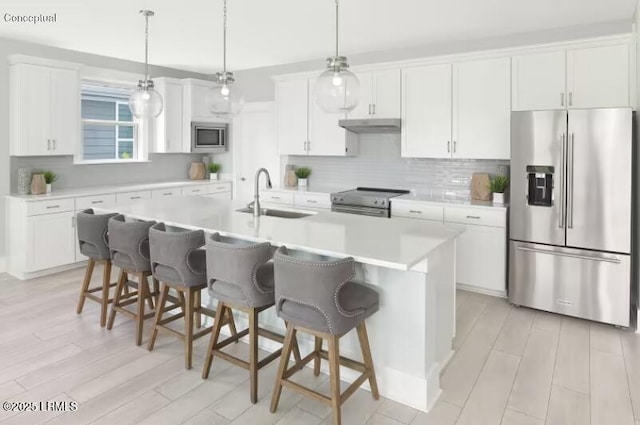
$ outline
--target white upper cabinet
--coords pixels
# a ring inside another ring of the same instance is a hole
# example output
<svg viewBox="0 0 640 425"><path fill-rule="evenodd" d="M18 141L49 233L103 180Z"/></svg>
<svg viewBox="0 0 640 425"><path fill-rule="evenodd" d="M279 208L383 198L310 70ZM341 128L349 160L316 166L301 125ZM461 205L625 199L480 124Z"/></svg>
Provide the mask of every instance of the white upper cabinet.
<svg viewBox="0 0 640 425"><path fill-rule="evenodd" d="M608 46L574 49L567 51L567 76L568 108L590 108L627 107L631 105L630 94L630 48L628 43Z"/></svg>
<svg viewBox="0 0 640 425"><path fill-rule="evenodd" d="M80 99L79 78L77 69L69 69L18 62L10 59L10 155L22 156L73 155L78 144L80 131L80 114L79 107Z"/></svg>
<svg viewBox="0 0 640 425"><path fill-rule="evenodd" d="M155 87L161 95L163 99L164 104L162 113L156 118L154 140L152 151L159 153L173 153L190 152L190 139L184 140L184 128L188 123L184 122L183 110L183 85L181 81L177 79L167 78L159 78L155 80Z"/></svg>
<svg viewBox="0 0 640 425"><path fill-rule="evenodd" d="M276 97L277 135L280 155L307 155L308 127L308 82L305 78L300 80L293 80L283 81L276 84Z"/></svg>
<svg viewBox="0 0 640 425"><path fill-rule="evenodd" d="M452 68L451 64L446 64L404 69L403 74L403 105L402 128L401 136L402 140L401 152L403 157L414 157L447 158L451 157L452 100Z"/></svg>
<svg viewBox="0 0 640 425"><path fill-rule="evenodd" d="M510 159L511 78L510 57L486 60L458 63L453 66L453 112L452 153L455 158L492 159Z"/></svg>
<svg viewBox="0 0 640 425"><path fill-rule="evenodd" d="M513 57L512 86L513 110L585 109L590 108L627 107L632 106L630 81L631 73L629 43L600 46L576 48L551 52L533 53Z"/></svg>
<svg viewBox="0 0 640 425"><path fill-rule="evenodd" d="M276 84L277 132L279 151L281 155L347 156L357 154L357 141L351 137L347 137L345 131L338 124L338 120L345 118L344 114L332 114L324 112L318 105L315 98L315 80L301 78L297 79L281 81Z"/></svg>
<svg viewBox="0 0 640 425"><path fill-rule="evenodd" d="M401 73L401 69L392 69L370 72L354 72L360 81L360 99L358 105L353 111L348 114L348 118L399 118L401 114L401 94L402 88Z"/></svg>
<svg viewBox="0 0 640 425"><path fill-rule="evenodd" d="M557 51L514 56L512 60L512 106L514 111L543 110L564 109L567 104L567 100L565 84L566 74L566 57L565 50Z"/></svg>

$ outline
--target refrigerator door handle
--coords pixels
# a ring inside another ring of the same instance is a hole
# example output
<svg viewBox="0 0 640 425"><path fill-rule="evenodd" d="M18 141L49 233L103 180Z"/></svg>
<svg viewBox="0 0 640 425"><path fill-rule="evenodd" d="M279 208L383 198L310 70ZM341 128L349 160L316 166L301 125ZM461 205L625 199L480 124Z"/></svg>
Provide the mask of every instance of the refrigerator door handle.
<svg viewBox="0 0 640 425"><path fill-rule="evenodd" d="M571 230L573 227L573 214L574 210L573 205L573 201L574 169L574 153L575 137L575 133L571 133L568 143L567 177L567 190L566 188L567 196L567 227Z"/></svg>
<svg viewBox="0 0 640 425"><path fill-rule="evenodd" d="M562 144L562 155L561 162L562 166L560 174L560 198L559 205L560 203L559 222L559 228L564 228L565 224L565 218L566 178L564 171L565 163L566 165L567 149L567 137L565 133L563 133L561 142Z"/></svg>
<svg viewBox="0 0 640 425"><path fill-rule="evenodd" d="M620 258L618 257L593 256L576 254L555 251L535 248L531 248L522 246L517 246L516 248L517 250L535 253L553 255L572 258L593 261L610 262L608 263L620 264L621 262Z"/></svg>

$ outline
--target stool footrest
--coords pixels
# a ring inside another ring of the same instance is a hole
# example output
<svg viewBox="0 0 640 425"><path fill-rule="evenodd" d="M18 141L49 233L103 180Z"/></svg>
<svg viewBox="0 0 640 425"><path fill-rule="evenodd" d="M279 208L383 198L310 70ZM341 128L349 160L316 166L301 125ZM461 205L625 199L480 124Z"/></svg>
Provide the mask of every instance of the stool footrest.
<svg viewBox="0 0 640 425"><path fill-rule="evenodd" d="M314 399L324 403L330 406L331 404L331 398L321 393L299 384L292 381L286 380L282 380L282 386L287 387Z"/></svg>
<svg viewBox="0 0 640 425"><path fill-rule="evenodd" d="M341 365L360 372L364 373L367 371L366 366L362 363L339 355L339 361ZM329 360L328 356L328 352L325 350L320 350L319 354L321 358L328 361Z"/></svg>

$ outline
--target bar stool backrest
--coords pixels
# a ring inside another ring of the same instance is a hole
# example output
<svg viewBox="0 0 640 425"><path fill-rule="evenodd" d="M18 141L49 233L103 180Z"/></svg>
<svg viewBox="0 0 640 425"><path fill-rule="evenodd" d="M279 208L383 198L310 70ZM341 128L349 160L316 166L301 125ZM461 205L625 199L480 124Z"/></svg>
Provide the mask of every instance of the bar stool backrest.
<svg viewBox="0 0 640 425"><path fill-rule="evenodd" d="M288 322L320 332L339 335L353 328L362 318L362 312L347 311L339 304L339 293L344 284L355 278L355 262L353 258L340 259L327 261L319 257L315 259L309 259L298 256L295 251L291 252L283 245L276 252L274 256L275 272L275 304L278 315Z"/></svg>
<svg viewBox="0 0 640 425"><path fill-rule="evenodd" d="M138 220L130 221L126 221L125 216L120 214L114 217L109 220L109 238L112 261L114 265L127 270L138 273L147 272L151 270L149 250L149 229L157 222L153 221L142 221Z"/></svg>
<svg viewBox="0 0 640 425"><path fill-rule="evenodd" d="M205 238L204 231L200 230L193 231L184 229L172 228L168 231L165 223L156 223L149 231L152 271L155 278L162 282L185 286L193 286L206 284L206 251L198 248L205 246Z"/></svg>
<svg viewBox="0 0 640 425"><path fill-rule="evenodd" d="M108 225L109 219L119 214L116 213L104 214L96 215L93 209L87 209L77 213L76 220L79 249L82 254L95 260L106 260L110 259L108 231Z"/></svg>
<svg viewBox="0 0 640 425"><path fill-rule="evenodd" d="M269 242L259 243L223 236L217 233L210 236L207 241L207 273L208 283L215 297L224 301L240 303L247 307L260 307L264 305L273 303L274 298L272 272L266 269L272 266L266 264L272 257L272 248ZM269 279L270 286L265 280ZM235 288L228 288L229 284Z"/></svg>

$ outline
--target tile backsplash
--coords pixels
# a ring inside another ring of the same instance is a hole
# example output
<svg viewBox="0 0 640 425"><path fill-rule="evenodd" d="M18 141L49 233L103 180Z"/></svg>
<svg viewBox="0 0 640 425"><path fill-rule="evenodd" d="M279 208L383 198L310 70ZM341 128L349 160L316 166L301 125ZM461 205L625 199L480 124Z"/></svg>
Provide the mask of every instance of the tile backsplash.
<svg viewBox="0 0 640 425"><path fill-rule="evenodd" d="M396 134L381 134L379 135L361 135L358 155L354 157L334 157L290 156L282 158L282 166L293 163L296 167L305 166L312 169L311 181L315 184L325 186L365 186L414 190L420 193L436 196L470 198L470 182L473 173L479 172L494 175L498 174L509 175L509 161L505 160L441 159L422 159L400 158L400 136Z"/></svg>

